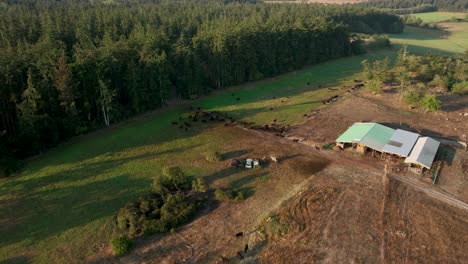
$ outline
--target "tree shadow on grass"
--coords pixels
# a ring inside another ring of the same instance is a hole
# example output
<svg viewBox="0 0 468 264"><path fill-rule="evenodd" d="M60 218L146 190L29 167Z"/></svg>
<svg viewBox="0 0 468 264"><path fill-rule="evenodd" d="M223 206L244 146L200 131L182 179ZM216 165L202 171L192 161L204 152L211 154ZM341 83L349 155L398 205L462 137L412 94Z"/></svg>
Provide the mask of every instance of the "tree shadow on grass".
<svg viewBox="0 0 468 264"><path fill-rule="evenodd" d="M223 153L222 156L223 160L228 160L238 158L246 154L251 152L253 150L251 149L243 149L241 150L236 150Z"/></svg>
<svg viewBox="0 0 468 264"><path fill-rule="evenodd" d="M24 256L17 256L1 261L0 260L0 264L24 264L31 263L31 261L28 257Z"/></svg>
<svg viewBox="0 0 468 264"><path fill-rule="evenodd" d="M35 206L20 206L14 214L12 221L16 221L15 227L2 230L2 238L0 242L1 247L27 239L33 242L37 242L62 233L70 229L78 226L82 226L101 218L110 216L116 213L118 208L122 207L125 203L141 194L141 190L142 186L148 185L148 182L140 179L133 179L125 175L119 175L108 179L97 181L84 185L40 191L35 192L31 195L22 198L24 204L32 204ZM2 215L5 215L2 210Z"/></svg>

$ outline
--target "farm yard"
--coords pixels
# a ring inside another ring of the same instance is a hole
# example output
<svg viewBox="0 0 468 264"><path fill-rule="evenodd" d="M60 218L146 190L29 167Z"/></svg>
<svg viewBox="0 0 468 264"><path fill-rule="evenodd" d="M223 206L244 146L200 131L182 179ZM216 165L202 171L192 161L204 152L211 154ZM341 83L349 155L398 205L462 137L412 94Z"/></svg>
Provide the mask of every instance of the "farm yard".
<svg viewBox="0 0 468 264"><path fill-rule="evenodd" d="M468 23L439 23L445 31L406 27L403 34L389 34L393 46L358 55L334 59L271 78L230 87L190 100L171 100L167 107L142 114L102 129L74 138L52 149L26 160L19 173L8 178L0 178L0 263L313 263L317 262L336 263L351 261L356 263L395 262L436 262L453 263L467 260L468 214L468 153L458 148L443 147L447 154L439 160L441 167L436 185L426 182L420 175L391 170L387 177L385 161L348 151L338 151L331 148L336 138L355 122L378 122L393 128L402 128L432 137L468 141L468 96L439 93L443 108L435 112L409 107L402 102L396 87L385 87L380 95L367 92L361 62L396 58L400 45L407 44L410 51L419 54L429 51L440 54L461 56L468 47ZM135 243L129 253L121 257L114 256L109 244L110 239L120 234L116 226L116 213L128 202L148 193L155 177L160 176L164 168L178 166L188 177L202 177L208 188L205 204L190 222L166 233L132 238ZM218 189L228 189L243 192L243 201L221 201L215 196ZM449 14L438 13L417 15L433 22L445 21ZM261 166L245 169L245 159L259 160ZM242 166L231 166L233 160L242 161ZM206 155L214 153L216 157L211 161Z"/></svg>

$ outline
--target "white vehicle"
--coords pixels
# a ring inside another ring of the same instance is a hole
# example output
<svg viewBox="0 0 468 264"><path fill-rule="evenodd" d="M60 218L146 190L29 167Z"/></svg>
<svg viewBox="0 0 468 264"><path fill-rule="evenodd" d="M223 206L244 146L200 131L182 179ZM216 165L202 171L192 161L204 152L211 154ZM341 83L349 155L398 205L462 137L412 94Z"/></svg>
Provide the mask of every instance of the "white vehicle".
<svg viewBox="0 0 468 264"><path fill-rule="evenodd" d="M253 160L251 159L247 159L246 162L245 168L251 169L253 166Z"/></svg>
<svg viewBox="0 0 468 264"><path fill-rule="evenodd" d="M259 160L253 160L253 168L259 168L260 167L259 164Z"/></svg>

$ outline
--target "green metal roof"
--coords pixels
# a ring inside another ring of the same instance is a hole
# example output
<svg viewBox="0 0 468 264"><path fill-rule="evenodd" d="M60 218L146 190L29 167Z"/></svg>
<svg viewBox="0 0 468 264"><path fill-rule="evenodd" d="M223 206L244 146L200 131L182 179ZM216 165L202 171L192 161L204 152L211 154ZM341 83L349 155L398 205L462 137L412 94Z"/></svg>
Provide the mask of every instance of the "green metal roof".
<svg viewBox="0 0 468 264"><path fill-rule="evenodd" d="M383 151L384 146L389 142L391 138L395 131L395 130L379 124L375 124L369 131L361 140L359 143L368 147L379 151Z"/></svg>
<svg viewBox="0 0 468 264"><path fill-rule="evenodd" d="M377 123L355 123L337 139L336 138L336 142L351 143L357 143L361 141L366 135L376 124Z"/></svg>

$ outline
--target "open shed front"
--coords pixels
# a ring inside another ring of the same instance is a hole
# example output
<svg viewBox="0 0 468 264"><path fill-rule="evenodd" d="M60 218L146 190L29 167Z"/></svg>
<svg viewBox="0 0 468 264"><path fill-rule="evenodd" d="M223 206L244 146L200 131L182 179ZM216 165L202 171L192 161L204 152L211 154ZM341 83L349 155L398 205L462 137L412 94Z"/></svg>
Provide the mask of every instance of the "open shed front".
<svg viewBox="0 0 468 264"><path fill-rule="evenodd" d="M405 160L404 162L409 164L409 167L414 167L418 168L422 171L424 168L429 169L431 168L439 147L440 143L437 141L429 137L420 137L417 141L410 154Z"/></svg>

